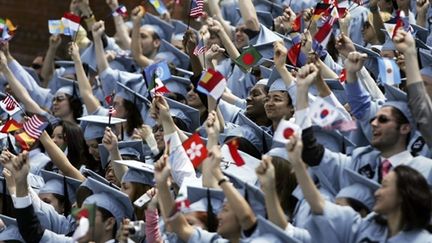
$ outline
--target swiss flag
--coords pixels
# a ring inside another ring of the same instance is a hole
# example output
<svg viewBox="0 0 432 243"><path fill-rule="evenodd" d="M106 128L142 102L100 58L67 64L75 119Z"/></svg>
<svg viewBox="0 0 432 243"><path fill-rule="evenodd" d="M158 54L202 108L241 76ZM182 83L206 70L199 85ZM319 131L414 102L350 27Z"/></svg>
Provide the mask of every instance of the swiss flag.
<svg viewBox="0 0 432 243"><path fill-rule="evenodd" d="M182 145L186 152L194 167L194 168L198 168L204 159L208 158L207 157L208 152L206 147L203 141L199 135L197 134L199 133L194 133L190 138L185 141L184 141Z"/></svg>
<svg viewBox="0 0 432 243"><path fill-rule="evenodd" d="M279 124L275 132L274 137L274 141L280 142L285 144L288 143L291 138L294 134L295 133L300 134L301 132L301 130L299 126L298 125L287 120L282 119Z"/></svg>

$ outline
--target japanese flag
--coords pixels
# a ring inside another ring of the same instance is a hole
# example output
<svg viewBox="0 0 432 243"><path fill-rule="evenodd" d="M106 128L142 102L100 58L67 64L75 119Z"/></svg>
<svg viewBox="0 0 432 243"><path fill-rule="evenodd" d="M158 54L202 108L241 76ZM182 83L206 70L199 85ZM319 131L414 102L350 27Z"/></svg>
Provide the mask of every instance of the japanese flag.
<svg viewBox="0 0 432 243"><path fill-rule="evenodd" d="M284 143L284 144L288 143L290 139L294 134L294 133L299 134L301 134L301 129L298 125L287 120L282 119L279 124L275 132L273 140L277 142Z"/></svg>

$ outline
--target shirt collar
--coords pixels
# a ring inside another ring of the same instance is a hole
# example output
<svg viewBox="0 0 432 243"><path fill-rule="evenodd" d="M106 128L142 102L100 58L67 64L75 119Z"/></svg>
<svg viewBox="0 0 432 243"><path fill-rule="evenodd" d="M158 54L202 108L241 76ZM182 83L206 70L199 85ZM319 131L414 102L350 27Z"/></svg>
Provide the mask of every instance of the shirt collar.
<svg viewBox="0 0 432 243"><path fill-rule="evenodd" d="M381 157L381 160L384 161L385 159L389 160L393 168L399 165L405 164L407 162L412 160L413 158L413 157L409 151L407 150L404 151L399 153L392 156L388 158Z"/></svg>

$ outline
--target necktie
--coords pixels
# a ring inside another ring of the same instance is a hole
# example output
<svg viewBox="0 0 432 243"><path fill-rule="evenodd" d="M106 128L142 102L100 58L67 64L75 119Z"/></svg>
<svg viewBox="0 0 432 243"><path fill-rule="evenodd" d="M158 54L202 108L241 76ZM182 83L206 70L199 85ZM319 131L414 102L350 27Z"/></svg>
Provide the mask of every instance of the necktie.
<svg viewBox="0 0 432 243"><path fill-rule="evenodd" d="M381 166L381 178L383 179L390 171L392 165L391 164L389 160L388 159L384 159L386 160L382 161Z"/></svg>

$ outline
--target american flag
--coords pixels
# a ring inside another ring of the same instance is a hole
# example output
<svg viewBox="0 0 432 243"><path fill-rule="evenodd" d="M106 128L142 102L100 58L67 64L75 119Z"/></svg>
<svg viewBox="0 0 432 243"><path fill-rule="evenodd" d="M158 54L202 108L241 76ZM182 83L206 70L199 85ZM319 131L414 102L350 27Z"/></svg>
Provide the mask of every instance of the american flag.
<svg viewBox="0 0 432 243"><path fill-rule="evenodd" d="M197 18L203 15L204 11L204 1L202 0L192 0L192 2L190 12L190 17Z"/></svg>
<svg viewBox="0 0 432 243"><path fill-rule="evenodd" d="M24 123L23 127L25 132L32 138L34 139L38 139L42 133L45 128L47 127L48 123L44 118L44 117L37 115L33 115L28 121Z"/></svg>
<svg viewBox="0 0 432 243"><path fill-rule="evenodd" d="M197 46L195 48L193 54L196 56L198 56L205 53L206 51L205 45L204 44L203 39L200 39Z"/></svg>
<svg viewBox="0 0 432 243"><path fill-rule="evenodd" d="M7 95L6 97L2 102L5 104L8 111L13 110L14 110L18 103L17 103L13 97L8 94Z"/></svg>

